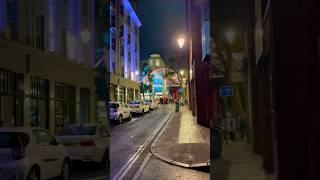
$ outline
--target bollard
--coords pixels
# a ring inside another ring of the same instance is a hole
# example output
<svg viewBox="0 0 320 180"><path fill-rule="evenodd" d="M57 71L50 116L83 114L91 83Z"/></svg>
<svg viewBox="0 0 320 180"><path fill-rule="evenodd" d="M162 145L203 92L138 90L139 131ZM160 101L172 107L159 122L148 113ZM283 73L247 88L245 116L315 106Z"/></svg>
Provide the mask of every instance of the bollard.
<svg viewBox="0 0 320 180"><path fill-rule="evenodd" d="M176 101L176 112L179 112L179 101Z"/></svg>

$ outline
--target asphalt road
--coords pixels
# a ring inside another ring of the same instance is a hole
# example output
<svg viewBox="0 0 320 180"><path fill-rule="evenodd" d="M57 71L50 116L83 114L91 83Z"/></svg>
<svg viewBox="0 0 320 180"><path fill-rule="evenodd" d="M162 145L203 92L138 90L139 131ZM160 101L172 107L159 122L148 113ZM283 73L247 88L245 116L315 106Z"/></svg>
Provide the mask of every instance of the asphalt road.
<svg viewBox="0 0 320 180"><path fill-rule="evenodd" d="M137 152L146 145L146 143L152 140L154 132L161 126L163 122L169 118L173 111L173 106L167 105L162 105L156 110L154 110L142 116L134 118L130 121L124 122L123 124L116 126L111 126L111 138L110 161L111 162L110 169L110 179L112 179L118 175L122 171L128 168L128 163L132 162L133 158L137 157Z"/></svg>
<svg viewBox="0 0 320 180"><path fill-rule="evenodd" d="M141 115L137 115L129 121L125 121L121 124L112 123L110 129L111 134L110 157L110 167L103 168L98 165L99 164L91 163L76 162L72 164L71 172L71 180L107 180L112 179L122 171L125 169L128 169L128 163L133 162L132 159L136 156L138 151L141 150L141 147L154 138L153 135L159 127L161 127L162 123L169 118L173 111L173 106L169 105L159 105L158 109L152 111L142 116ZM150 143L149 146L145 148L144 152L145 156L150 150ZM136 161L135 166L136 166L132 171L139 167L140 163ZM144 160L144 156L140 156L140 160Z"/></svg>

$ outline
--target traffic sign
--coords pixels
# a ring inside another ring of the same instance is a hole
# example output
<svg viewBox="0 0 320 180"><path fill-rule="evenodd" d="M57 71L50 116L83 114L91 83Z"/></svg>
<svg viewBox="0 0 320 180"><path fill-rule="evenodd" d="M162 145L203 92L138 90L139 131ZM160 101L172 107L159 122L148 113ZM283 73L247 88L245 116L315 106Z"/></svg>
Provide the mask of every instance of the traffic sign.
<svg viewBox="0 0 320 180"><path fill-rule="evenodd" d="M220 86L219 89L219 96L222 97L233 96L233 87L231 86Z"/></svg>

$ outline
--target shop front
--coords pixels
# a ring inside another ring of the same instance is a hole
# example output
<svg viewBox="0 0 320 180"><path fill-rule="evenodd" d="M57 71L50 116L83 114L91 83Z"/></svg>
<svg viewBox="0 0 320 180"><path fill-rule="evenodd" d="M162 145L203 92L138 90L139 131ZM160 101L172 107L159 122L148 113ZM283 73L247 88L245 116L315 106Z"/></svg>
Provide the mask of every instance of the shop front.
<svg viewBox="0 0 320 180"><path fill-rule="evenodd" d="M0 69L0 127L6 127L23 126L23 98L22 94L20 90L20 86L22 82L23 75L10 71L4 69Z"/></svg>

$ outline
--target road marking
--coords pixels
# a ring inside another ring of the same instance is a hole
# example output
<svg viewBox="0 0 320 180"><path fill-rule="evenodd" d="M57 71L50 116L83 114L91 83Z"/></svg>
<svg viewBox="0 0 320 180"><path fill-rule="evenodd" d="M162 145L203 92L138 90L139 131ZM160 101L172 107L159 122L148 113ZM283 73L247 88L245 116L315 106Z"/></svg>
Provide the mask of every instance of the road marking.
<svg viewBox="0 0 320 180"><path fill-rule="evenodd" d="M134 118L131 120L125 123L119 124L121 125L116 126L113 128L111 128L111 131L114 131L119 129L125 126L126 125L132 124L134 122L144 117L140 117L138 118Z"/></svg>
<svg viewBox="0 0 320 180"><path fill-rule="evenodd" d="M152 155L153 154L149 152L145 159L144 160L142 164L139 168L136 174L134 175L133 180L137 180L141 175L143 171L143 170L149 161Z"/></svg>
<svg viewBox="0 0 320 180"><path fill-rule="evenodd" d="M184 117L188 115L182 113L180 124L179 136L178 143L179 144L199 143L205 143L205 142L198 129L198 128L191 126L196 126L193 121L193 119L189 117L185 118Z"/></svg>
<svg viewBox="0 0 320 180"><path fill-rule="evenodd" d="M127 162L120 170L112 180L121 180L131 168L133 165L141 155L150 142L152 141L154 137L159 131L168 121L173 114L172 112L171 114L167 115L166 119L160 123L160 124L147 140L145 142L143 145L141 145L137 151Z"/></svg>
<svg viewBox="0 0 320 180"><path fill-rule="evenodd" d="M144 160L142 164L139 168L137 172L134 176L133 180L137 180L142 174L143 170L149 161L152 155L152 154L150 151ZM155 140L152 145L153 146L157 143L159 139L165 130L170 121L172 120L173 116L174 113L172 113L167 120L166 124L164 125L162 129L159 133L155 139Z"/></svg>

